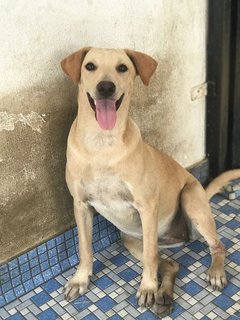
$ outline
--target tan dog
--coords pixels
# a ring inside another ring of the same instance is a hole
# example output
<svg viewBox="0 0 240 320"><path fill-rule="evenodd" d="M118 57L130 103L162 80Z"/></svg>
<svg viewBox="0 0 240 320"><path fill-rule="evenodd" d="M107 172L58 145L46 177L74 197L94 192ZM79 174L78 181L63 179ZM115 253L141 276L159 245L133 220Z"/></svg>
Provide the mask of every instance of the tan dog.
<svg viewBox="0 0 240 320"><path fill-rule="evenodd" d="M132 94L135 76L139 75L144 84L148 85L149 81L157 66L156 61L147 55L129 50L96 49L88 47L80 50L65 58L61 64L64 71L79 87L78 101L79 105L78 114L71 128L68 140L66 178L69 189L74 199L74 210L79 236L79 249L81 257L77 272L65 287L65 295L67 299L73 299L86 292L89 284L93 263L92 244L92 222L94 210L100 213L121 230L124 243L133 255L142 261L143 265L142 279L137 294L139 306L153 307L160 316L170 312L173 298L173 288L178 266L177 262L161 261L158 252L158 245L175 245L185 242L193 235L195 230L205 238L210 247L212 263L208 273L208 280L213 288L222 289L227 283L224 267L224 247L218 239L215 224L208 201L209 195L213 195L221 185L231 178L240 177L240 170L224 174L220 180L210 185L207 193L193 176L167 155L143 142L138 126L128 117L130 99ZM157 273L161 274L161 284L159 289Z"/></svg>

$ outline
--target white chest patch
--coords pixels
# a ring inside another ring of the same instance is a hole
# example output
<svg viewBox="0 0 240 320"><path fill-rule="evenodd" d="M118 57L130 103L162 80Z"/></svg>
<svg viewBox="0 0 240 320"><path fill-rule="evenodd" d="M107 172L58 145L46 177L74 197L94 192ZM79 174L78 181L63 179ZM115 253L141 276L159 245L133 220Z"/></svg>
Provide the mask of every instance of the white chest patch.
<svg viewBox="0 0 240 320"><path fill-rule="evenodd" d="M140 237L141 237L142 233L141 221L139 215L137 211L133 205L134 200L130 190L125 182L116 177L112 176L107 176L100 179L96 179L92 182L81 182L81 191L84 195L85 200L99 213L111 222L123 232Z"/></svg>

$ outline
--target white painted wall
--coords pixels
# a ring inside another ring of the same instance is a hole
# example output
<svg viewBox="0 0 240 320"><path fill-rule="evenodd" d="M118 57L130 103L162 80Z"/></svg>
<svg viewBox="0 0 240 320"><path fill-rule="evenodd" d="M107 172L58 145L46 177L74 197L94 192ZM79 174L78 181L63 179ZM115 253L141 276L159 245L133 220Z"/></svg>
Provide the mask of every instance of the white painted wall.
<svg viewBox="0 0 240 320"><path fill-rule="evenodd" d="M138 124L146 141L164 150L176 159L184 166L192 165L205 157L205 99L200 99L193 102L190 98L191 88L205 81L206 59L206 12L207 0L196 1L190 0L56 0L32 1L28 0L0 0L0 182L0 225L2 240L0 251L0 263L64 231L73 224L72 202L66 189L64 176L66 141L76 104L75 87L60 69L60 59L86 45L105 47L120 47L134 49L150 54L158 60L159 66L150 84L146 89L137 79L135 94L132 100L131 113Z"/></svg>
<svg viewBox="0 0 240 320"><path fill-rule="evenodd" d="M133 102L134 107L132 111L134 118L138 123L147 141L165 150L185 166L189 166L204 158L205 154L204 142L205 128L205 103L204 99L192 102L190 98L190 91L192 87L205 81L206 57L206 0L197 1L187 0L113 0L109 1L97 0L63 0L59 1L49 0L34 1L26 0L0 0L0 99L6 103L0 104L0 111L7 111L11 113L22 112L29 112L45 113L47 108L51 108L51 104L58 105L60 109L67 104L68 98L59 100L55 91L47 106L44 95L44 87L49 93L49 85L64 78L59 66L59 62L64 56L81 47L87 45L103 47L127 47L151 54L160 62L157 73L151 87L147 90L138 84ZM21 92L31 87L40 87L39 92L33 92L32 98L29 102L29 96L21 96ZM3 97L20 94L18 99L12 97L12 103L6 102Z"/></svg>

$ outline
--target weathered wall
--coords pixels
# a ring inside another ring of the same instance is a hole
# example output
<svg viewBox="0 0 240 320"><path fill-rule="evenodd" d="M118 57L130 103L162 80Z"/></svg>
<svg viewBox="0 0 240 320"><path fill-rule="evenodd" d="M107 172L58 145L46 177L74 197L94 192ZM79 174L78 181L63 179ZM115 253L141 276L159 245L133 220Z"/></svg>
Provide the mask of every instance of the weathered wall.
<svg viewBox="0 0 240 320"><path fill-rule="evenodd" d="M66 188L64 180L65 151L67 134L74 115L76 103L76 91L74 86L61 72L59 62L64 56L85 45L105 47L126 47L152 54L159 62L159 67L150 87L144 88L138 79L132 105L132 115L139 125L146 141L165 150L185 166L189 166L204 158L204 123L205 111L204 99L191 102L190 91L192 87L205 81L206 17L206 1L176 0L133 0L129 1L121 0L104 1L92 0L78 0L60 1L44 0L37 2L22 0L0 1L0 152L0 262L5 260L64 230L73 223L71 200Z"/></svg>

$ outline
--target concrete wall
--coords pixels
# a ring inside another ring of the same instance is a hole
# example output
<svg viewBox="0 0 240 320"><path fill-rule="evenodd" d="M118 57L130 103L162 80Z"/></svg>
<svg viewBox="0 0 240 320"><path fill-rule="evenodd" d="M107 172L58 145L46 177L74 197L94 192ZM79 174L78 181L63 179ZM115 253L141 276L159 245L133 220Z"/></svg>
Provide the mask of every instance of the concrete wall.
<svg viewBox="0 0 240 320"><path fill-rule="evenodd" d="M105 47L121 47L135 49L153 55L159 62L158 70L149 87L145 89L138 79L132 103L132 115L140 127L146 141L168 152L184 166L189 166L203 159L205 155L204 142L205 129L204 125L205 111L205 99L191 101L190 94L191 88L205 81L206 19L206 0L199 1L185 0L133 0L129 1L121 0L102 1L96 0L78 0L60 1L46 0L38 1L16 0L8 1L0 0L0 167L0 263L62 231L73 224L71 200L64 181L65 154L67 134L74 116L76 105L76 88L63 74L58 62L68 54L86 45Z"/></svg>

